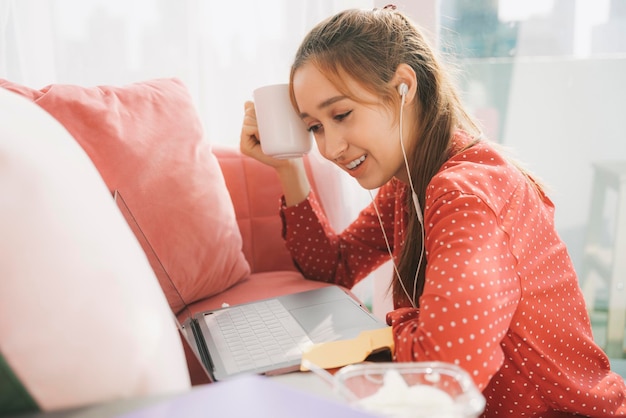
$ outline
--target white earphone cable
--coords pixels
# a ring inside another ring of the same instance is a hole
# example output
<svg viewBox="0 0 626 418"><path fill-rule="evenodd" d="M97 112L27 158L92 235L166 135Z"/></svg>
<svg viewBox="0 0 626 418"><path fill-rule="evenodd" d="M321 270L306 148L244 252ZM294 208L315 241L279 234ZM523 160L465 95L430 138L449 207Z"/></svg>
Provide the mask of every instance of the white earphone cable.
<svg viewBox="0 0 626 418"><path fill-rule="evenodd" d="M416 210L418 220L420 225L421 235L421 249L417 267L414 278L412 296L407 290L402 280L392 252L390 246L384 227L381 216L371 191L369 191L373 206L377 215L388 251L398 280L405 294L410 301L411 305L416 308L417 281L424 255L425 247L424 243L425 237L425 232L423 222L423 217L417 196L413 184L405 148L403 134L403 109L405 101L405 96L406 92L402 89L401 94L401 103L399 123L400 143L409 180L409 185L412 195L412 200Z"/></svg>
<svg viewBox="0 0 626 418"><path fill-rule="evenodd" d="M392 263L393 268L401 286L403 290L406 295L410 300L411 305L416 308L415 302L410 296L402 280L392 252L386 232L383 224L382 219L374 198L370 190L368 190L372 201L372 206L374 207L377 217L379 221L388 252L390 256Z"/></svg>

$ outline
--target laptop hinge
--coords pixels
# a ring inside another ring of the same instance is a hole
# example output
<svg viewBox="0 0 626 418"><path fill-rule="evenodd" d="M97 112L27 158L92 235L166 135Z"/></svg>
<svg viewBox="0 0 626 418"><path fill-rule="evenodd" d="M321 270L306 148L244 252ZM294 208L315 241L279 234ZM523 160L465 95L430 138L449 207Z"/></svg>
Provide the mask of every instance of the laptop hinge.
<svg viewBox="0 0 626 418"><path fill-rule="evenodd" d="M193 334L199 354L200 358L208 372L209 372L211 376L215 381L215 377L213 371L214 369L208 349L206 345L205 340L199 325L197 319L191 317L189 324Z"/></svg>

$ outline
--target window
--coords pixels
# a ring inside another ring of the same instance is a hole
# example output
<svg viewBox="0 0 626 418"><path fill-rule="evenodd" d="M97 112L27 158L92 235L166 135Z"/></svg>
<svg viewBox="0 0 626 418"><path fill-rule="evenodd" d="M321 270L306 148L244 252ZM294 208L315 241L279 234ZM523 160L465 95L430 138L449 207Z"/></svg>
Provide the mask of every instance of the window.
<svg viewBox="0 0 626 418"><path fill-rule="evenodd" d="M557 229L566 243L578 273L584 269L584 248L590 211L593 174L592 164L601 161L626 161L626 142L622 125L626 97L626 0L439 0L441 50L451 58L461 70L459 82L467 105L482 123L488 137L511 148L516 156L548 185L549 195L555 204ZM616 233L614 214L601 221L606 233ZM602 322L594 321L596 337L602 343ZM606 306L608 289L604 287L600 292Z"/></svg>

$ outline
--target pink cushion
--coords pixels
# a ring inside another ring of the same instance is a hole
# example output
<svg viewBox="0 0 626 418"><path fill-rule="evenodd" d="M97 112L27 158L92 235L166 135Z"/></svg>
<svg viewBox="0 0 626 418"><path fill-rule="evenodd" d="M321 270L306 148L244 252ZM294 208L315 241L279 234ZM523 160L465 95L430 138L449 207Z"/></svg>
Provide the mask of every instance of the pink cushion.
<svg viewBox="0 0 626 418"><path fill-rule="evenodd" d="M162 285L170 305L176 313L186 304L217 294L249 275L249 266L242 252L242 241L234 211L222 173L208 141L204 138L201 124L186 87L177 79L159 79L119 87L105 86L87 88L73 85L52 85L36 90L0 79L0 86L19 93L33 100L63 124L88 154L111 192L116 189L120 191L171 277L185 302L180 301L176 291Z"/></svg>

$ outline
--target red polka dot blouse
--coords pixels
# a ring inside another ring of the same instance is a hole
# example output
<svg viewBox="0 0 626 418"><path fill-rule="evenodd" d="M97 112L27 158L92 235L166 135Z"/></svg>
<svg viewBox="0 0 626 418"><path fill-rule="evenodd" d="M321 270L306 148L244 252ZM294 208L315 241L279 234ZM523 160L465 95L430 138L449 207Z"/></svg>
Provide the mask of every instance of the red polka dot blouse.
<svg viewBox="0 0 626 418"><path fill-rule="evenodd" d="M424 208L426 279L418 308L413 308L407 298L394 299L395 310L387 314L387 321L393 328L396 361L444 361L460 365L471 375L487 400L484 416L528 417L532 416L551 417L577 413L594 417L626 416L626 387L622 378L610 371L607 356L593 341L590 323L576 274L566 248L554 228L554 205L513 165L506 160L489 144L483 141L448 160L428 185ZM349 288L390 258L373 204L377 206L395 258L400 254L407 220L405 206L406 185L394 179L380 188L373 203L366 207L352 224L339 234L333 231L314 193L297 206L281 207L286 244L298 267L307 278L335 283Z"/></svg>

